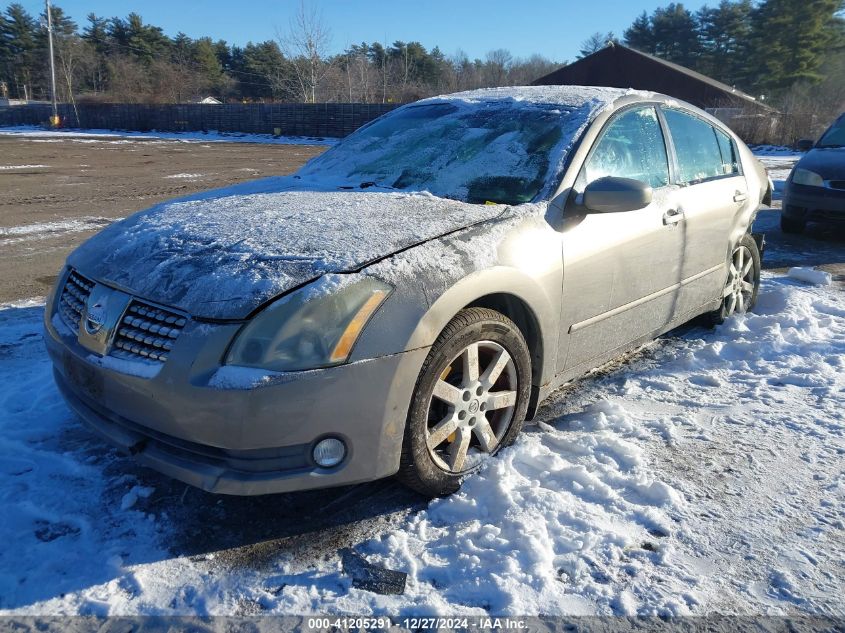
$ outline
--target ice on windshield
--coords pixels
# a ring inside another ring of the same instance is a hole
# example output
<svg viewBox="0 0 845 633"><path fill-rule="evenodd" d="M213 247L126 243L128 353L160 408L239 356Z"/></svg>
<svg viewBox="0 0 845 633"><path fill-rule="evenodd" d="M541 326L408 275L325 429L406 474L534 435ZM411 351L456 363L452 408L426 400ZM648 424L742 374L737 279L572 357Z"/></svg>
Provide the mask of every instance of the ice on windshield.
<svg viewBox="0 0 845 633"><path fill-rule="evenodd" d="M426 191L440 197L481 204L488 202L519 204L534 200L556 183L566 151L594 110L595 104L586 104L576 107L545 103L505 102L471 103L456 101L425 103L400 109L362 129L307 165L300 173L301 177L328 179L339 186L362 187L376 186L411 191Z"/></svg>

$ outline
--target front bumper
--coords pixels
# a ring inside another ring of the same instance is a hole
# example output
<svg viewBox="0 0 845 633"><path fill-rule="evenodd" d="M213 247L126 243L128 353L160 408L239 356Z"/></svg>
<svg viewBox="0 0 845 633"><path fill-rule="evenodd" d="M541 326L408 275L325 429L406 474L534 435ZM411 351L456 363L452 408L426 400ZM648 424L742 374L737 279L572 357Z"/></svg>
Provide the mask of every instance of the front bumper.
<svg viewBox="0 0 845 633"><path fill-rule="evenodd" d="M783 197L783 214L788 217L796 219L826 221L845 221L845 190L833 189L825 187L812 187L804 185L797 185L787 181Z"/></svg>
<svg viewBox="0 0 845 633"><path fill-rule="evenodd" d="M47 313L45 338L59 388L69 404L87 424L142 463L169 476L216 494L257 495L359 483L393 475L398 469L406 416L418 373L428 350L422 349L327 369L281 374L257 386L215 386L213 378L226 343L237 326L192 324L185 329L167 362L158 374L148 378L105 367L77 344L69 330L65 331ZM316 465L310 456L314 444L328 434L343 439L348 451L345 461L330 470Z"/></svg>

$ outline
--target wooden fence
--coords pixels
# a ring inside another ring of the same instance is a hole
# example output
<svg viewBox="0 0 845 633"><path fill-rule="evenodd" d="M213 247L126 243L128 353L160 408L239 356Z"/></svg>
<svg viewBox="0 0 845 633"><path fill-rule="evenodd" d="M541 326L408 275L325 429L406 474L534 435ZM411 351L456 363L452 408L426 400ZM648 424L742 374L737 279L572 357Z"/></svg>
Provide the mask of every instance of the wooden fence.
<svg viewBox="0 0 845 633"><path fill-rule="evenodd" d="M286 136L329 137L343 137L368 122L395 108L399 104L333 103L297 104L226 104L216 105L194 104L163 105L135 104L81 104L77 106L78 118L71 104L59 104L59 112L63 127L136 131L157 131L180 132L207 131L260 134L280 134ZM38 125L48 121L52 111L49 105L38 104L0 108L0 126L27 125Z"/></svg>

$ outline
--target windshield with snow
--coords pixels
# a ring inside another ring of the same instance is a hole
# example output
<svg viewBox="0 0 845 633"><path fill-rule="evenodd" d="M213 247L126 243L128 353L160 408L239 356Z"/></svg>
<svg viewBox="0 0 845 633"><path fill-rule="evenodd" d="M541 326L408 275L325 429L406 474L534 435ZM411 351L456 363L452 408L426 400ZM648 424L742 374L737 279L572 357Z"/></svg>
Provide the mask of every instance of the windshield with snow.
<svg viewBox="0 0 845 633"><path fill-rule="evenodd" d="M480 204L488 202L510 204L530 202L540 194L548 178L554 150L562 141L561 123L566 114L560 107L538 104L516 106L496 102L475 104L434 103L403 108L357 131L332 149L309 163L300 173L301 177L318 178L340 187L359 188L379 187L410 191L426 191L440 197Z"/></svg>
<svg viewBox="0 0 845 633"><path fill-rule="evenodd" d="M845 147L845 120L842 120L833 125L824 135L817 144L817 147Z"/></svg>

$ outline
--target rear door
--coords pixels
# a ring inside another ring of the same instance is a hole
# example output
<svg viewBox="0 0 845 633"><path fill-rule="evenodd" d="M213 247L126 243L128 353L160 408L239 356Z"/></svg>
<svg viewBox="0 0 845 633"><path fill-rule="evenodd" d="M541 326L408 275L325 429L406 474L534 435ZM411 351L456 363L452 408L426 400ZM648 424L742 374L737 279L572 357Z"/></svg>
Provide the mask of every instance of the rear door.
<svg viewBox="0 0 845 633"><path fill-rule="evenodd" d="M748 187L742 172L736 146L728 135L702 118L683 110L663 107L662 111L674 149L675 179L680 188L674 193L674 205L683 218L681 225L683 241L682 285L679 292L675 316L690 315L718 296L725 282L727 257L730 249L730 232L733 218L745 204L748 197Z"/></svg>
<svg viewBox="0 0 845 633"><path fill-rule="evenodd" d="M563 300L559 357L559 370L570 369L613 351L642 336L660 328L671 320L681 277L684 241L682 223L673 206L678 187L671 183L667 146L655 106L645 105L622 110L610 120L594 145L575 183L565 210L562 239L564 267ZM653 203L643 209L617 213L588 213L581 203L582 192L590 182L605 176L633 178L650 184L654 191Z"/></svg>

